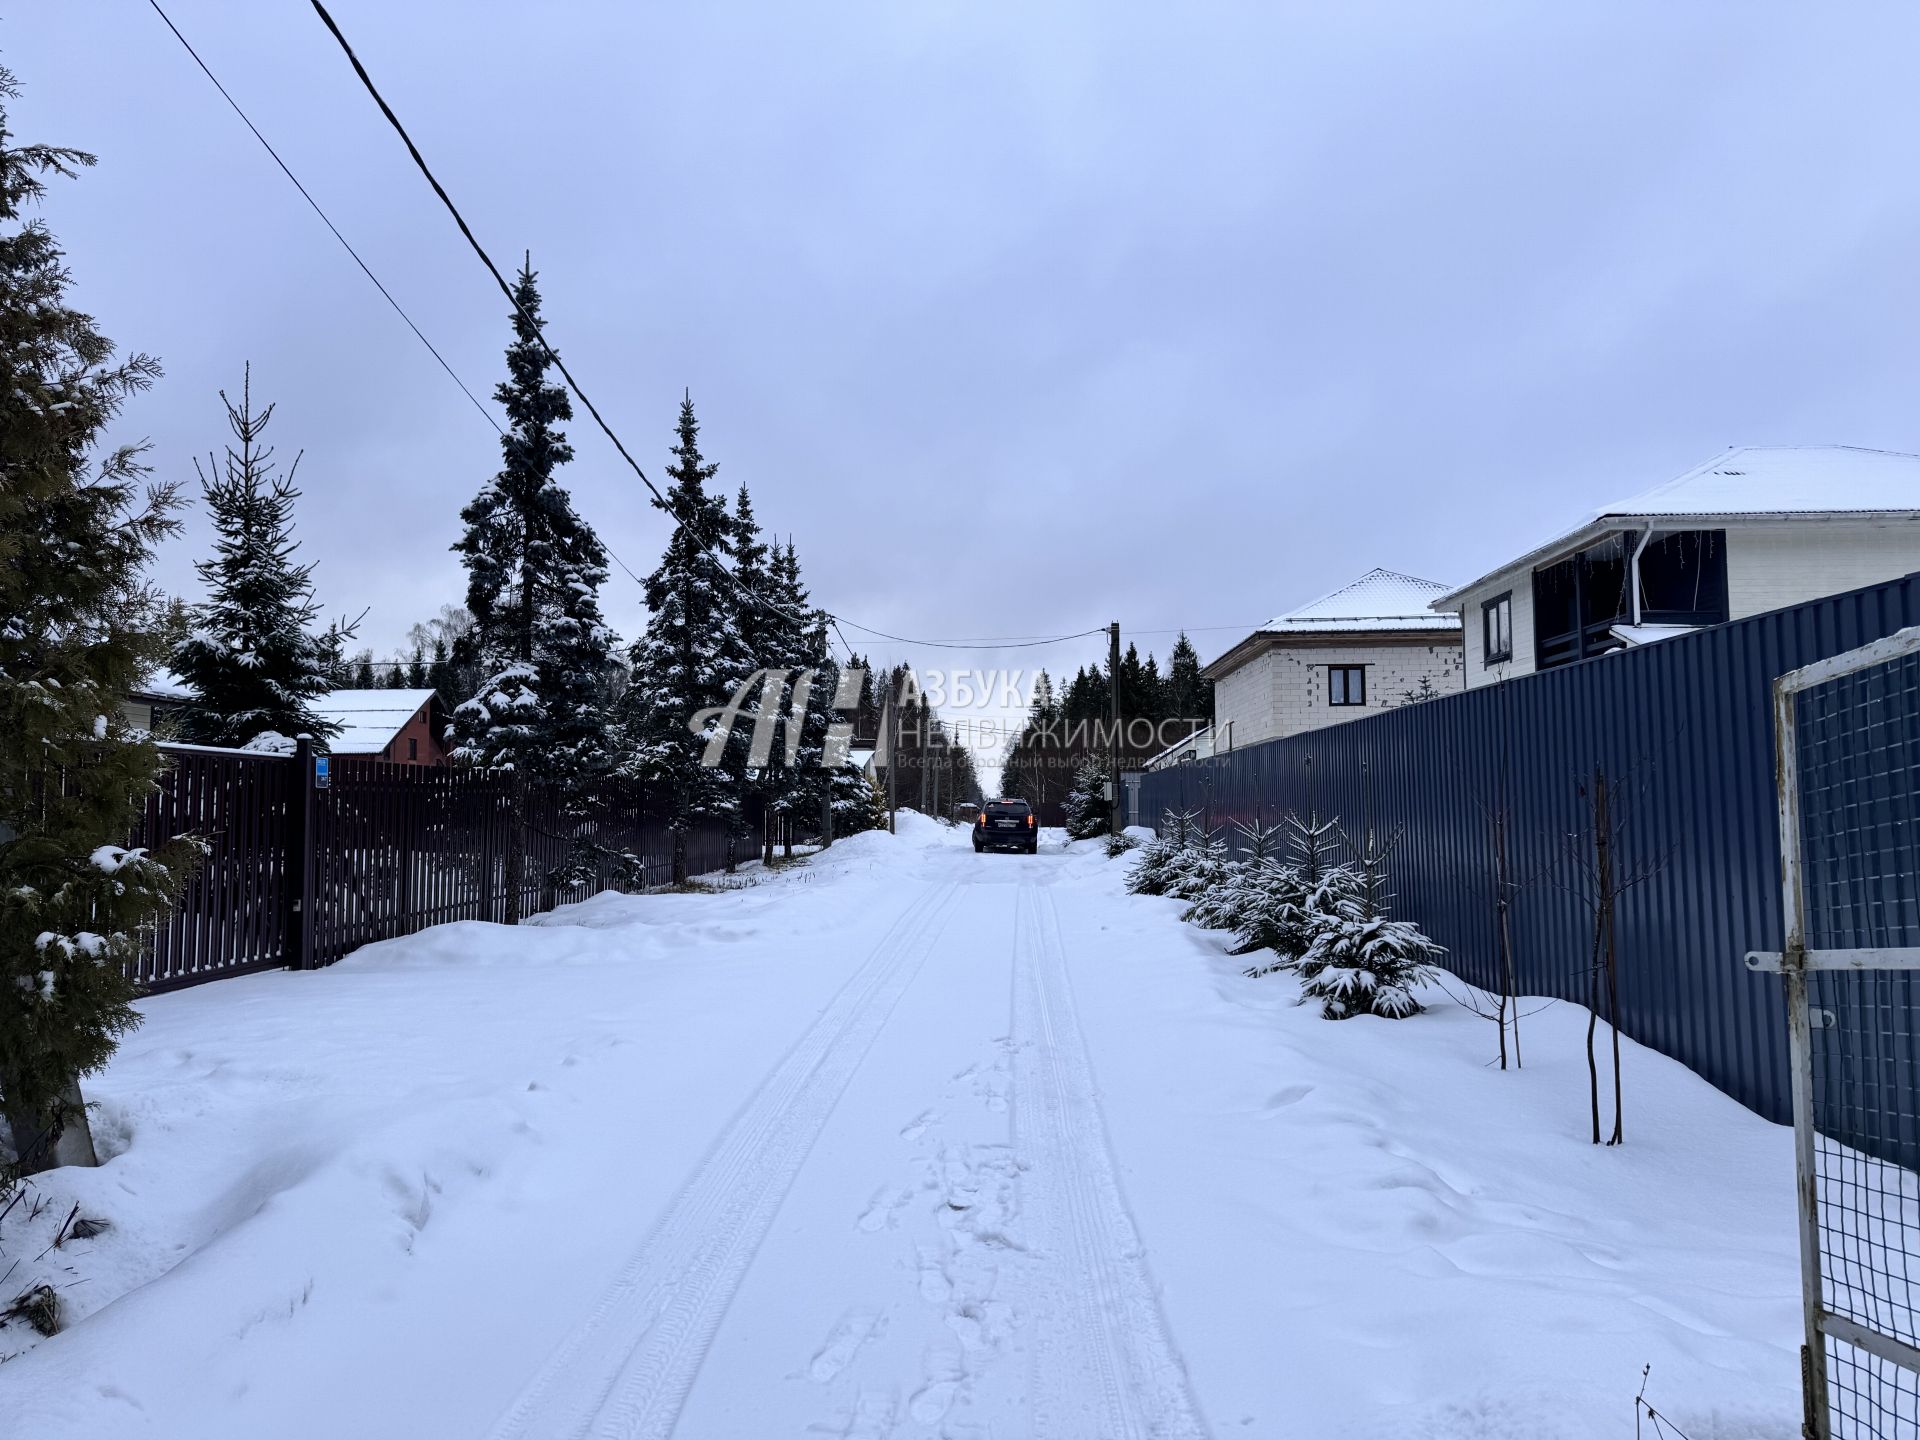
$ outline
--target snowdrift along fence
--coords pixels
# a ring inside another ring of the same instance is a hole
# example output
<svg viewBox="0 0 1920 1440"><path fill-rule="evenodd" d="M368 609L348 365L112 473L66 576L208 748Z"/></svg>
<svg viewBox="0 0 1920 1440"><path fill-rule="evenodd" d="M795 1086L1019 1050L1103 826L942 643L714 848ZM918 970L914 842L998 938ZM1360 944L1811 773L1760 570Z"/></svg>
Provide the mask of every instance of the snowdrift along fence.
<svg viewBox="0 0 1920 1440"><path fill-rule="evenodd" d="M1754 1110L1778 1122L1790 1118L1787 1031L1778 985L1745 969L1744 955L1782 945L1770 685L1780 673L1920 623L1920 574L1244 749L1140 777L1137 819L1152 825L1169 810L1194 810L1215 827L1309 810L1387 834L1405 827L1391 862L1395 913L1415 921L1448 950L1443 963L1471 984L1497 988L1494 815L1504 808L1510 877L1516 882L1509 917L1519 990L1585 1002L1593 922L1571 873L1591 825L1587 791L1597 767L1606 773L1616 817L1619 866L1651 871L1617 901L1620 1019L1623 1033L1681 1062Z"/></svg>
<svg viewBox="0 0 1920 1440"><path fill-rule="evenodd" d="M134 845L155 845L180 834L198 835L209 847L206 859L138 962L135 979L154 992L272 967L311 968L330 964L361 945L459 919L504 920L506 913L506 858L514 824L508 782L498 777L356 757L333 757L329 786L316 788L312 759L163 744L171 766L147 802ZM525 803L525 881L519 911L530 914L584 898L616 882L611 864L572 886L556 887L545 878L569 860L577 837L643 858L647 884L664 883L671 875L671 834L643 804L602 804L583 818L564 816L550 795L534 792ZM725 862L725 833L713 826L688 835L689 871L698 874L719 869Z"/></svg>

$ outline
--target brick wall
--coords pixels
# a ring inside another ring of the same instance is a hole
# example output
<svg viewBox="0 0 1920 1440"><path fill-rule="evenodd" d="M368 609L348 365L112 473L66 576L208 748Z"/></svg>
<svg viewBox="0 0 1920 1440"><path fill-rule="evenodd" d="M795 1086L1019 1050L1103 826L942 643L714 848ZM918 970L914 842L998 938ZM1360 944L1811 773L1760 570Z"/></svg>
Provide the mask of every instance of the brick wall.
<svg viewBox="0 0 1920 1440"><path fill-rule="evenodd" d="M1407 641L1374 635L1358 635L1351 643L1320 635L1296 644L1278 643L1215 682L1216 749L1237 748L1378 713L1407 703L1423 692L1446 695L1465 688L1461 643L1436 636ZM1328 667L1357 664L1367 670L1364 706L1334 706L1329 699Z"/></svg>

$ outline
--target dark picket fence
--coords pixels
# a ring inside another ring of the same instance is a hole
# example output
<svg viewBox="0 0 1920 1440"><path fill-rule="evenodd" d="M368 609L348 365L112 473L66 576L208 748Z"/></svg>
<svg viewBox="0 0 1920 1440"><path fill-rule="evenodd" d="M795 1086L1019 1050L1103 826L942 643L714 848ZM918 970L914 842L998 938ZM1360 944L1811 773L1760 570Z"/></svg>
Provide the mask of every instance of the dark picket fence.
<svg viewBox="0 0 1920 1440"><path fill-rule="evenodd" d="M1648 875L1620 896L1617 914L1621 1029L1772 1119L1788 1117L1787 1031L1778 983L1744 968L1746 952L1781 948L1779 849L1771 710L1771 683L1783 672L1920 623L1920 575L1236 751L1140 777L1136 820L1153 825L1168 811L1193 811L1214 828L1316 810L1351 827L1403 833L1391 860L1395 913L1417 922L1445 947L1447 967L1474 985L1497 986L1494 815L1504 809L1510 877L1519 882L1508 913L1520 991L1584 1001L1591 967L1592 921L1571 870L1591 824L1587 803L1596 768L1605 770L1622 842L1616 864Z"/></svg>
<svg viewBox="0 0 1920 1440"><path fill-rule="evenodd" d="M317 786L313 756L274 756L164 744L169 766L146 805L134 844L154 846L180 835L197 836L206 848L205 859L137 962L135 978L153 992L264 969L326 966L363 945L455 920L505 920L507 861L515 822L511 782L499 776L358 758L331 759L327 785ZM523 797L524 884L519 913L534 914L620 884L662 884L671 878L672 835L642 799L591 805L585 815L565 813L552 795L534 789ZM710 873L724 866L727 842L720 828L708 825L687 835L689 873ZM548 878L582 852L580 841L641 859L641 875L602 857L585 876L558 885Z"/></svg>

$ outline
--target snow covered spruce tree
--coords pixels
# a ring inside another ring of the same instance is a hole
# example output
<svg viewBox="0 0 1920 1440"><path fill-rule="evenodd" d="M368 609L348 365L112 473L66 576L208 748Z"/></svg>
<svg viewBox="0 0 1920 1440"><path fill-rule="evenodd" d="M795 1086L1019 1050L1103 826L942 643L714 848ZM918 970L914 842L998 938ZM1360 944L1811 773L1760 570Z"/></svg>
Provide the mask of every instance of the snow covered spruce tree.
<svg viewBox="0 0 1920 1440"><path fill-rule="evenodd" d="M1162 818L1157 836L1143 846L1128 871L1127 888L1131 894L1164 895L1179 868L1185 864L1185 852L1195 841L1199 827L1198 812L1168 810Z"/></svg>
<svg viewBox="0 0 1920 1440"><path fill-rule="evenodd" d="M1228 862L1220 883L1198 898L1182 918L1203 928L1236 931L1245 916L1266 897L1268 882L1267 868L1277 864L1284 837L1284 826L1235 821L1232 828L1240 854Z"/></svg>
<svg viewBox="0 0 1920 1440"><path fill-rule="evenodd" d="M730 534L733 573L737 583L728 589L735 605L741 644L755 668L767 672L767 679L745 696L742 714L736 719L728 746L729 768L740 776L739 803L727 817L728 842L727 871L732 872L749 830L752 807L767 815L781 782L777 777L783 758L777 738L760 766L751 764L755 733L764 729L761 716L779 717L785 687L780 677L792 647L787 618L764 601L772 589L771 552L753 510L747 486L743 483L736 493ZM772 858L772 826L763 824L763 860Z"/></svg>
<svg viewBox="0 0 1920 1440"><path fill-rule="evenodd" d="M736 528L723 500L705 488L719 468L701 455L695 409L687 396L681 406L666 499L654 503L672 516L675 526L659 566L647 579L644 595L651 614L645 631L631 649L631 680L622 700L620 725L629 772L659 798L673 839L671 880L679 884L688 878L686 836L702 821L729 822L741 802L741 780L731 739L719 765L705 764L714 726L729 723L727 707L736 689L756 668L739 628L737 592L720 568L731 555Z"/></svg>
<svg viewBox="0 0 1920 1440"><path fill-rule="evenodd" d="M1401 1019L1422 1010L1413 991L1436 973L1429 961L1443 950L1410 922L1389 918L1388 858L1398 837L1380 844L1370 826L1357 845L1337 825L1295 820L1301 876L1310 881L1291 926L1298 939L1297 971L1302 981L1302 1000L1319 1000L1323 1018L1338 1019L1364 1014ZM1328 835L1338 834L1353 863L1342 865L1322 864Z"/></svg>
<svg viewBox="0 0 1920 1440"><path fill-rule="evenodd" d="M832 706L839 683L839 669L831 654L827 616L814 607L803 580L795 546L790 538L772 557L773 601L787 618L785 662L796 672L784 712L783 728L777 786L770 792L772 814L782 825L786 851L790 855L793 832L820 817L834 782L823 766L827 735L834 720Z"/></svg>
<svg viewBox="0 0 1920 1440"><path fill-rule="evenodd" d="M210 457L205 470L196 465L215 534L214 554L195 566L208 595L190 611L190 633L172 655L171 666L196 696L179 721L180 738L196 744L291 750L294 738L304 733L323 743L339 729L315 713L313 703L334 687L331 663L353 628L344 622L328 629L313 628L321 609L312 578L313 564L295 564L294 503L301 495L294 482L300 456L281 474L262 438L275 410L271 402L255 412L250 401L250 364L243 373L242 397L237 406L223 390L220 395L232 437L221 460Z"/></svg>
<svg viewBox="0 0 1920 1440"><path fill-rule="evenodd" d="M566 388L547 380L551 359L541 339L540 297L529 257L514 283L513 341L506 350L509 378L494 391L510 422L502 440L503 467L461 512L466 531L454 547L468 569L467 609L473 619L454 660L472 665L481 678L474 695L454 710L452 733L456 761L511 776L516 822L510 829L506 883L508 924L518 921L525 876L525 829L529 784L551 785L564 805L578 804L589 786L612 768L604 694L615 639L601 616L598 593L607 575L607 553L554 475L574 454L558 424L573 417Z"/></svg>
<svg viewBox="0 0 1920 1440"><path fill-rule="evenodd" d="M1087 757L1077 764L1073 773L1073 782L1065 800L1065 828L1070 839L1087 839L1105 835L1110 829L1112 806L1105 796L1105 788L1109 781L1108 767L1097 758Z"/></svg>
<svg viewBox="0 0 1920 1440"><path fill-rule="evenodd" d="M93 1159L79 1079L107 1063L120 1034L135 1025L134 988L123 967L137 953L139 931L167 906L193 856L185 843L152 852L122 849L163 764L151 742L119 719L120 698L166 657L164 604L142 576L156 544L176 528L177 486L147 483L137 447L95 455L102 433L129 396L147 388L160 372L156 361L139 353L118 361L90 317L64 303L69 277L53 235L22 213L42 199L48 177L71 177L94 159L80 151L10 141L5 102L17 93L11 74L0 68L0 335L0 602L0 1100L13 1160L0 1153L0 1176Z"/></svg>
<svg viewBox="0 0 1920 1440"><path fill-rule="evenodd" d="M1290 854L1285 861L1271 860L1242 874L1233 954L1243 955L1266 949L1274 958L1252 965L1246 973L1255 977L1293 966L1310 948L1323 927L1358 903L1358 880L1353 870L1337 862L1338 826L1311 811L1304 817L1290 812L1284 822Z"/></svg>

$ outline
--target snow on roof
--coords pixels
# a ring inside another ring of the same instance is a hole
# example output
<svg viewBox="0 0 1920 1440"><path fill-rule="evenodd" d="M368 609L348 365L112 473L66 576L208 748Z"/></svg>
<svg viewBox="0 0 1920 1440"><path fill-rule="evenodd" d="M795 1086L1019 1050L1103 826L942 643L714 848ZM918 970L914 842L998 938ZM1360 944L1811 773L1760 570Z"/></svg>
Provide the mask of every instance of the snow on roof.
<svg viewBox="0 0 1920 1440"><path fill-rule="evenodd" d="M1460 622L1454 616L1434 614L1431 603L1448 589L1444 584L1377 567L1357 580L1260 626L1259 634L1390 630L1437 631L1457 629Z"/></svg>
<svg viewBox="0 0 1920 1440"><path fill-rule="evenodd" d="M175 700L190 700L194 698L194 692L187 682L169 669L162 668L150 672L131 692L134 696L144 699Z"/></svg>
<svg viewBox="0 0 1920 1440"><path fill-rule="evenodd" d="M1592 518L1721 515L1830 514L1920 511L1920 456L1848 446L1737 447L1680 476L1627 499L1600 508Z"/></svg>
<svg viewBox="0 0 1920 1440"><path fill-rule="evenodd" d="M436 695L434 689L375 689L335 689L316 700L311 707L317 717L342 727L327 745L333 754L378 754L393 740L403 726Z"/></svg>
<svg viewBox="0 0 1920 1440"><path fill-rule="evenodd" d="M1196 758L1208 758L1212 753L1214 726L1208 725L1193 732L1144 761L1141 768L1148 770L1159 768L1166 762L1183 753L1192 752Z"/></svg>
<svg viewBox="0 0 1920 1440"><path fill-rule="evenodd" d="M1517 566L1530 564L1574 544L1592 530L1618 524L1667 518L1740 518L1920 513L1920 455L1839 445L1737 446L1682 474L1642 492L1602 506L1570 529L1438 599L1439 603L1452 603L1471 589Z"/></svg>

